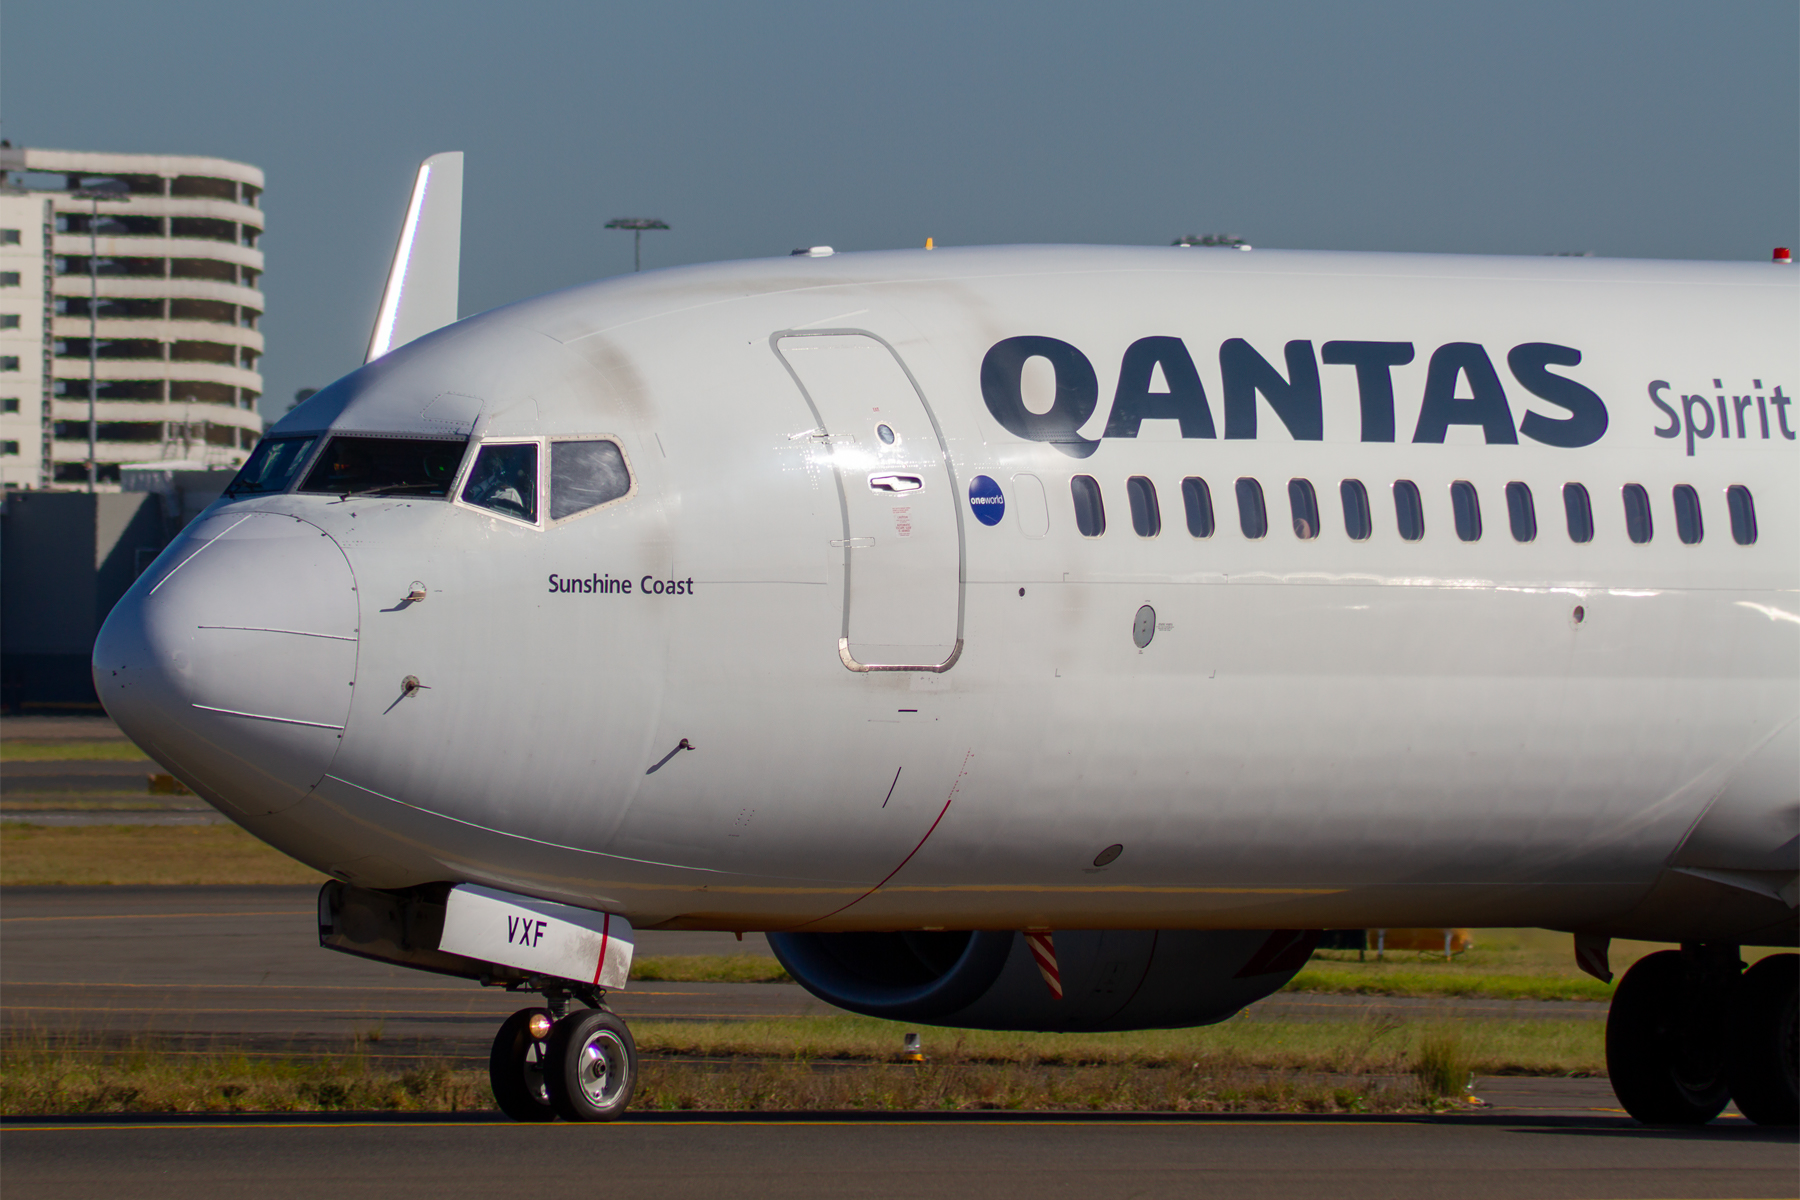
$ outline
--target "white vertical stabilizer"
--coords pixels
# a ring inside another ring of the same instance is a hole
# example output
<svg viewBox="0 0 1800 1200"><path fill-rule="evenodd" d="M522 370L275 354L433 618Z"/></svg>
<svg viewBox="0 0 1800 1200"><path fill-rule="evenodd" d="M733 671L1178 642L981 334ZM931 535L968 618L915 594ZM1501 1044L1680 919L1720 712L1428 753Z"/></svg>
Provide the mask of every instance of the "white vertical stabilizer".
<svg viewBox="0 0 1800 1200"><path fill-rule="evenodd" d="M463 153L458 151L435 154L420 164L364 362L371 361L393 349L458 319Z"/></svg>

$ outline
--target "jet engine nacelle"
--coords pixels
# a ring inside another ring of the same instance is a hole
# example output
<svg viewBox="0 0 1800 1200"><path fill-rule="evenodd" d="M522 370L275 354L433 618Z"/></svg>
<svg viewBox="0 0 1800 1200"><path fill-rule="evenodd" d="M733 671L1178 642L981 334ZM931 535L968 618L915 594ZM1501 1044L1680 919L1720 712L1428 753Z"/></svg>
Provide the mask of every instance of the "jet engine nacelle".
<svg viewBox="0 0 1800 1200"><path fill-rule="evenodd" d="M871 1016L953 1027L1054 1032L1190 1027L1220 1021L1284 986L1308 959L1319 938L1318 931L1058 931L1051 936L1059 995L1021 932L770 933L768 942L789 973L812 994L836 1007Z"/></svg>

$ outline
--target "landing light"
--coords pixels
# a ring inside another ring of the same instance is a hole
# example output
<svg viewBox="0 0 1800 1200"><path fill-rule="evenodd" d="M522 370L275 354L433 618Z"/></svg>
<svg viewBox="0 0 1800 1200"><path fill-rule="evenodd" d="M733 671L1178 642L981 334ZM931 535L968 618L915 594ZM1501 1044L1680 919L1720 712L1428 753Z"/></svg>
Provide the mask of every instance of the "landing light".
<svg viewBox="0 0 1800 1200"><path fill-rule="evenodd" d="M528 1031L532 1039L541 1041L547 1037L551 1029L554 1020L546 1013L537 1013L530 1017L527 1024Z"/></svg>

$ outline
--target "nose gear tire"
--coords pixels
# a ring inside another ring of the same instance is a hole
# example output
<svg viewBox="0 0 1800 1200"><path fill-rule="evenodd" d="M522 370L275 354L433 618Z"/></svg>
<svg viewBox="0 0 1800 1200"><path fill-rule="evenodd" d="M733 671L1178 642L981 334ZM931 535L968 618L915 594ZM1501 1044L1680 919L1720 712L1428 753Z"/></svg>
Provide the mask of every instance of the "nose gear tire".
<svg viewBox="0 0 1800 1200"><path fill-rule="evenodd" d="M635 1043L625 1023L608 1010L594 1009L571 1014L556 1022L547 1041L545 1080L550 1101L557 1114L570 1121L610 1121L624 1113L635 1086L636 1064Z"/></svg>
<svg viewBox="0 0 1800 1200"><path fill-rule="evenodd" d="M1731 1097L1725 1072L1724 1006L1711 1004L1691 986L1681 952L1664 950L1639 960L1622 979L1612 999L1606 1030L1607 1065L1615 1095L1630 1115L1646 1125L1701 1125L1717 1117Z"/></svg>
<svg viewBox="0 0 1800 1200"><path fill-rule="evenodd" d="M546 1022L553 1019L549 1009L528 1007L513 1014L500 1027L491 1049L489 1067L492 1090L498 1106L508 1117L521 1122L553 1122L557 1115L547 1091L545 1066L548 1052L548 1039L540 1040L532 1037L530 1030L532 1018L541 1015Z"/></svg>
<svg viewBox="0 0 1800 1200"><path fill-rule="evenodd" d="M1761 1126L1793 1126L1800 1122L1800 1084L1800 955L1783 954L1766 957L1743 974L1734 995L1727 1051L1727 1070L1732 1096L1741 1113Z"/></svg>

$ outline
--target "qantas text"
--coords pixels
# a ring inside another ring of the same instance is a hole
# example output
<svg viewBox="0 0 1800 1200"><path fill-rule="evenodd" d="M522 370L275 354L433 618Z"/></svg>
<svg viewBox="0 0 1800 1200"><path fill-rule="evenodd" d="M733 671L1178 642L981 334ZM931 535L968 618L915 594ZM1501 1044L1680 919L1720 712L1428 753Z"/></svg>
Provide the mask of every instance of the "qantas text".
<svg viewBox="0 0 1800 1200"><path fill-rule="evenodd" d="M1443 444L1451 425L1480 426L1487 444L1517 444L1521 435L1545 445L1572 448L1595 444L1609 428L1606 403L1591 388L1551 369L1578 366L1583 356L1576 348L1537 341L1511 347L1504 359L1516 385L1567 414L1556 418L1529 411L1516 420L1498 370L1486 349L1477 342L1451 342L1430 352L1421 408L1410 441ZM1396 441L1393 368L1413 362L1416 348L1408 342L1328 341L1316 352L1311 340L1287 341L1279 368L1241 337L1222 342L1218 354L1223 386L1223 436L1227 439L1257 438L1259 394L1295 441L1324 439L1320 363L1353 367L1358 384L1362 442ZM1098 407L1099 382L1090 360L1074 345L1048 336L1017 336L993 344L981 364L980 381L986 407L1003 428L1022 438L1048 443L1072 457L1089 457L1100 443L1077 432ZM1138 339L1125 352L1103 438L1135 438L1144 420L1176 420L1185 439L1218 437L1211 407L1187 345L1179 337L1157 336ZM1026 407L1021 391L1022 367L1032 357L1048 359L1055 371L1055 401L1039 414ZM1150 390L1159 368L1167 390Z"/></svg>

